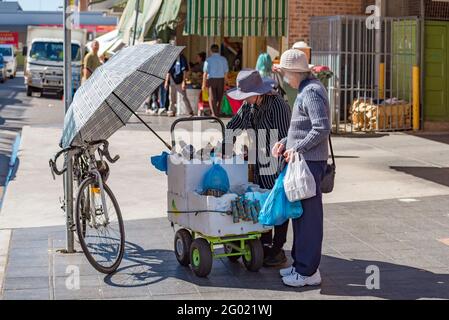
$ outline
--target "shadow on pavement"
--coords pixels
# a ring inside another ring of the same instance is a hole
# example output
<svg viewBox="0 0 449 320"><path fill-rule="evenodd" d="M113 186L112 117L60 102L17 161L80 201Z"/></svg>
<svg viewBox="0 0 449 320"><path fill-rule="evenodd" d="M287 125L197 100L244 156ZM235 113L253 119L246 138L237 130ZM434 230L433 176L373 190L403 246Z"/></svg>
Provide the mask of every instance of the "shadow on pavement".
<svg viewBox="0 0 449 320"><path fill-rule="evenodd" d="M381 138L390 135L387 133L382 133L364 132L366 133L358 132L354 132L352 133L342 133L334 134L333 136L339 137L356 138L364 139L377 138Z"/></svg>
<svg viewBox="0 0 449 320"><path fill-rule="evenodd" d="M449 144L449 133L407 133L413 136L430 140L436 142L444 143L445 144Z"/></svg>
<svg viewBox="0 0 449 320"><path fill-rule="evenodd" d="M410 167L394 166L390 166L391 169L417 177L426 180L445 186L449 187L449 168L427 167Z"/></svg>
<svg viewBox="0 0 449 320"><path fill-rule="evenodd" d="M381 261L359 260L348 260L327 255L323 255L320 269L323 280L320 293L324 295L352 298L375 297L385 299L415 299L426 298L449 299L449 276L415 268ZM124 259L122 265L115 274L106 276L103 281L109 286L127 288L149 286L169 278L173 278L189 282L202 288L207 287L222 288L231 290L240 289L251 289L298 293L317 289L316 287L296 288L287 287L283 285L278 273L278 269L263 268L257 273L248 272L240 262L232 263L224 259L215 261L212 271L208 278L197 278L189 268L180 266L175 259L173 251L169 250L147 250L135 244L128 242ZM365 272L370 265L379 268L379 282L380 288L371 290L366 287L367 278L372 274Z"/></svg>

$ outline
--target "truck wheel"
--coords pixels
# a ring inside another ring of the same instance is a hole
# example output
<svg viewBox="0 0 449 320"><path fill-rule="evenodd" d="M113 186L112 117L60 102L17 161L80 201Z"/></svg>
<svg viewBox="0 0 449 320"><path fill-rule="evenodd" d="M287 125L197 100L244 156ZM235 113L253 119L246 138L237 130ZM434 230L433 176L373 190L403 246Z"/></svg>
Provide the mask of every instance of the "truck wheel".
<svg viewBox="0 0 449 320"><path fill-rule="evenodd" d="M213 259L210 245L206 239L200 238L196 238L192 243L190 250L190 259L192 268L195 274L199 277L206 277L211 272L213 261Z"/></svg>
<svg viewBox="0 0 449 320"><path fill-rule="evenodd" d="M190 249L192 242L192 237L189 231L185 229L181 229L176 232L174 239L174 247L175 255L179 263L183 266L188 266L190 263Z"/></svg>
<svg viewBox="0 0 449 320"><path fill-rule="evenodd" d="M32 88L29 86L27 86L27 90L26 95L29 97L31 97L33 92Z"/></svg>
<svg viewBox="0 0 449 320"><path fill-rule="evenodd" d="M263 248L261 241L257 239L258 240L250 240L246 242L245 247L246 254L244 255L243 256L243 261L247 269L248 270L252 272L256 272L262 267L264 255Z"/></svg>

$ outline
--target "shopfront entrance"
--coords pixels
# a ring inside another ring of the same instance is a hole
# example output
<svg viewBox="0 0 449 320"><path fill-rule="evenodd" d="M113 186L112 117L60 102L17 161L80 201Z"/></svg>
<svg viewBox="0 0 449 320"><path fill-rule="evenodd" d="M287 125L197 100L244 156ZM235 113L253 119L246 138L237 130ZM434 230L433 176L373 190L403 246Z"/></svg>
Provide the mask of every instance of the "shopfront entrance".
<svg viewBox="0 0 449 320"><path fill-rule="evenodd" d="M449 22L443 21L426 21L425 26L425 51L424 58L425 68L424 91L424 121L449 121L449 83L448 79L449 73L449 56L448 52L449 40Z"/></svg>

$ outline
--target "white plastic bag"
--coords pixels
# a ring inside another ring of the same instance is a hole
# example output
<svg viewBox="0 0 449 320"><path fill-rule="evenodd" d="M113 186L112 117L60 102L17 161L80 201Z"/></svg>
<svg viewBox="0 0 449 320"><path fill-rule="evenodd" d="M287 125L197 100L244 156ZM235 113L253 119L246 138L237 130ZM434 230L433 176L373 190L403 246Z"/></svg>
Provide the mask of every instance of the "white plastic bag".
<svg viewBox="0 0 449 320"><path fill-rule="evenodd" d="M286 174L284 180L284 187L287 198L290 202L295 202L295 201L308 199L316 196L316 185L314 177L309 168L305 160L296 151L293 156L288 165Z"/></svg>

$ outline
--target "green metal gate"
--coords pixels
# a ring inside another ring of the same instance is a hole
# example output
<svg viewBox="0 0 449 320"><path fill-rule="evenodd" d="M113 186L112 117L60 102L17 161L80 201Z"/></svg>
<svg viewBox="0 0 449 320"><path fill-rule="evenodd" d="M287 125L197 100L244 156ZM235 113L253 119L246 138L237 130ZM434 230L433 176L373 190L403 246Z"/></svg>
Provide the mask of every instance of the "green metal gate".
<svg viewBox="0 0 449 320"><path fill-rule="evenodd" d="M449 71L449 56L448 52L449 40L449 22L441 21L426 21L425 26L425 46L424 61L425 67L424 90L424 120L429 121L449 121L449 107L448 103L449 83L448 79Z"/></svg>

